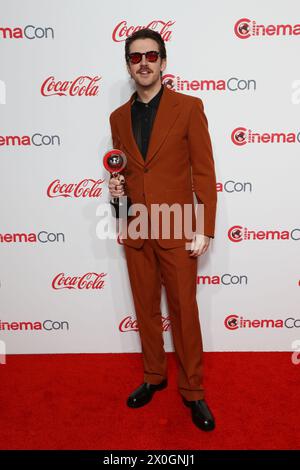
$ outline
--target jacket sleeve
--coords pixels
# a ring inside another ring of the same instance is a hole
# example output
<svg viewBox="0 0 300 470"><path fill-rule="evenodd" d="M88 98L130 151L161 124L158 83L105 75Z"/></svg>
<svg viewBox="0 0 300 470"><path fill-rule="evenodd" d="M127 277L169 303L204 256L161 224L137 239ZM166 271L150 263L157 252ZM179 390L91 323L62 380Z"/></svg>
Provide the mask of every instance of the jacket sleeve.
<svg viewBox="0 0 300 470"><path fill-rule="evenodd" d="M204 110L202 100L198 98L194 98L194 102L192 108L188 128L188 142L191 162L193 190L195 192L198 204L204 204L204 235L214 238L217 199L216 178L215 169L211 141L208 128L208 122Z"/></svg>
<svg viewBox="0 0 300 470"><path fill-rule="evenodd" d="M110 121L111 133L113 148L114 148L118 149L120 144L119 141L118 136L117 138L116 130L113 117L112 117L113 115L111 114L109 119Z"/></svg>

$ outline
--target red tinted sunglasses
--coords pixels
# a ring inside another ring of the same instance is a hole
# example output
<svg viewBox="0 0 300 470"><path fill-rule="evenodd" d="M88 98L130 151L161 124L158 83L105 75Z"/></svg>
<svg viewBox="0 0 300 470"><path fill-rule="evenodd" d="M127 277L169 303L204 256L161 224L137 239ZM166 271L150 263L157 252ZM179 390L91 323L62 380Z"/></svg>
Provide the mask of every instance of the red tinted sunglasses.
<svg viewBox="0 0 300 470"><path fill-rule="evenodd" d="M144 53L136 52L135 52L128 54L128 58L132 64L137 64L141 62L143 54L144 55L145 55L146 60L149 62L155 62L157 61L160 54L158 51L148 51Z"/></svg>

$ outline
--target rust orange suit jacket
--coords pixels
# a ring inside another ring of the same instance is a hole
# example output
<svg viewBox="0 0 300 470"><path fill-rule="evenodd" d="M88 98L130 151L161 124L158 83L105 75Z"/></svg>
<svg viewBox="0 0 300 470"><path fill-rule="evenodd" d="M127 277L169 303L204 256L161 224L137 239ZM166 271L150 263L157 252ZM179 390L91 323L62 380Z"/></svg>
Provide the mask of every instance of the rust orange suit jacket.
<svg viewBox="0 0 300 470"><path fill-rule="evenodd" d="M134 95L123 105L111 113L110 120L113 146L123 151L127 158L127 165L123 172L126 182L126 194L130 197L133 204L138 203L146 205L150 214L152 204L161 204L166 203L170 205L177 203L181 205L192 204L193 210L193 230L196 231L195 218L194 191L198 203L204 203L204 222L203 231L206 236L214 237L217 199L215 168L207 121L201 99L173 91L165 87L159 106L153 126L147 153L144 161L134 138L131 122L131 106ZM191 239L184 236L178 239L171 230L171 238L163 238L160 231L157 241L162 248L173 248L184 244ZM127 234L127 238L123 238L123 243L136 248L141 248L145 239L132 237ZM129 224L134 217L129 217L127 223Z"/></svg>

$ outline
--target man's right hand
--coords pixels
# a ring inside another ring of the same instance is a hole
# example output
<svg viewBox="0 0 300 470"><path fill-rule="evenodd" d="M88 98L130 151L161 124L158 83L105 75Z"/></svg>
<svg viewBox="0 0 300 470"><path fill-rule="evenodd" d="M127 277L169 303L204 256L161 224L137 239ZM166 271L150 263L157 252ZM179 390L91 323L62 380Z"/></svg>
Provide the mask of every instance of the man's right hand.
<svg viewBox="0 0 300 470"><path fill-rule="evenodd" d="M124 176L119 174L117 177L111 177L109 181L109 185L108 185L110 193L112 197L118 197L123 196L125 195L124 186L125 182L125 178Z"/></svg>

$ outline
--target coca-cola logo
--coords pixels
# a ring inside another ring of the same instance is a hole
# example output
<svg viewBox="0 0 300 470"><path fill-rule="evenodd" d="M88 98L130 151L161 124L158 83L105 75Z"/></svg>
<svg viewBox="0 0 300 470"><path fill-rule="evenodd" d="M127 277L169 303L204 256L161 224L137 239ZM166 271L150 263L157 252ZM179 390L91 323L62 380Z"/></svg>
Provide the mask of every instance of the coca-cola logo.
<svg viewBox="0 0 300 470"><path fill-rule="evenodd" d="M41 94L44 96L52 96L56 95L61 96L96 96L99 91L99 84L96 84L100 81L101 77L99 76L92 77L88 76L80 76L75 79L71 81L55 81L54 76L50 76L45 79L41 87Z"/></svg>
<svg viewBox="0 0 300 470"><path fill-rule="evenodd" d="M56 290L67 289L77 289L81 290L83 289L90 290L88 289L95 290L104 289L105 280L104 278L108 273L101 273L89 272L81 276L66 276L63 272L58 274L54 278L52 282L52 288Z"/></svg>
<svg viewBox="0 0 300 470"><path fill-rule="evenodd" d="M56 179L49 184L47 191L47 195L49 198L62 197L87 198L85 197L93 198L97 198L101 196L103 188L100 186L106 181L101 179L97 180L91 179L84 179L77 183L61 183L60 179Z"/></svg>
<svg viewBox="0 0 300 470"><path fill-rule="evenodd" d="M171 39L172 33L170 27L174 25L175 21L154 20L144 26L139 25L133 26L128 26L127 21L123 20L117 24L112 33L112 37L113 41L117 42L121 42L126 40L126 38L133 34L136 31L148 28L158 32L162 37L165 42L167 42Z"/></svg>
<svg viewBox="0 0 300 470"><path fill-rule="evenodd" d="M122 332L126 332L133 331L138 332L139 328L138 327L138 323L136 319L129 315L128 315L120 322L119 326L119 330ZM170 327L170 317L168 317L162 316L162 330L165 332L169 331Z"/></svg>

